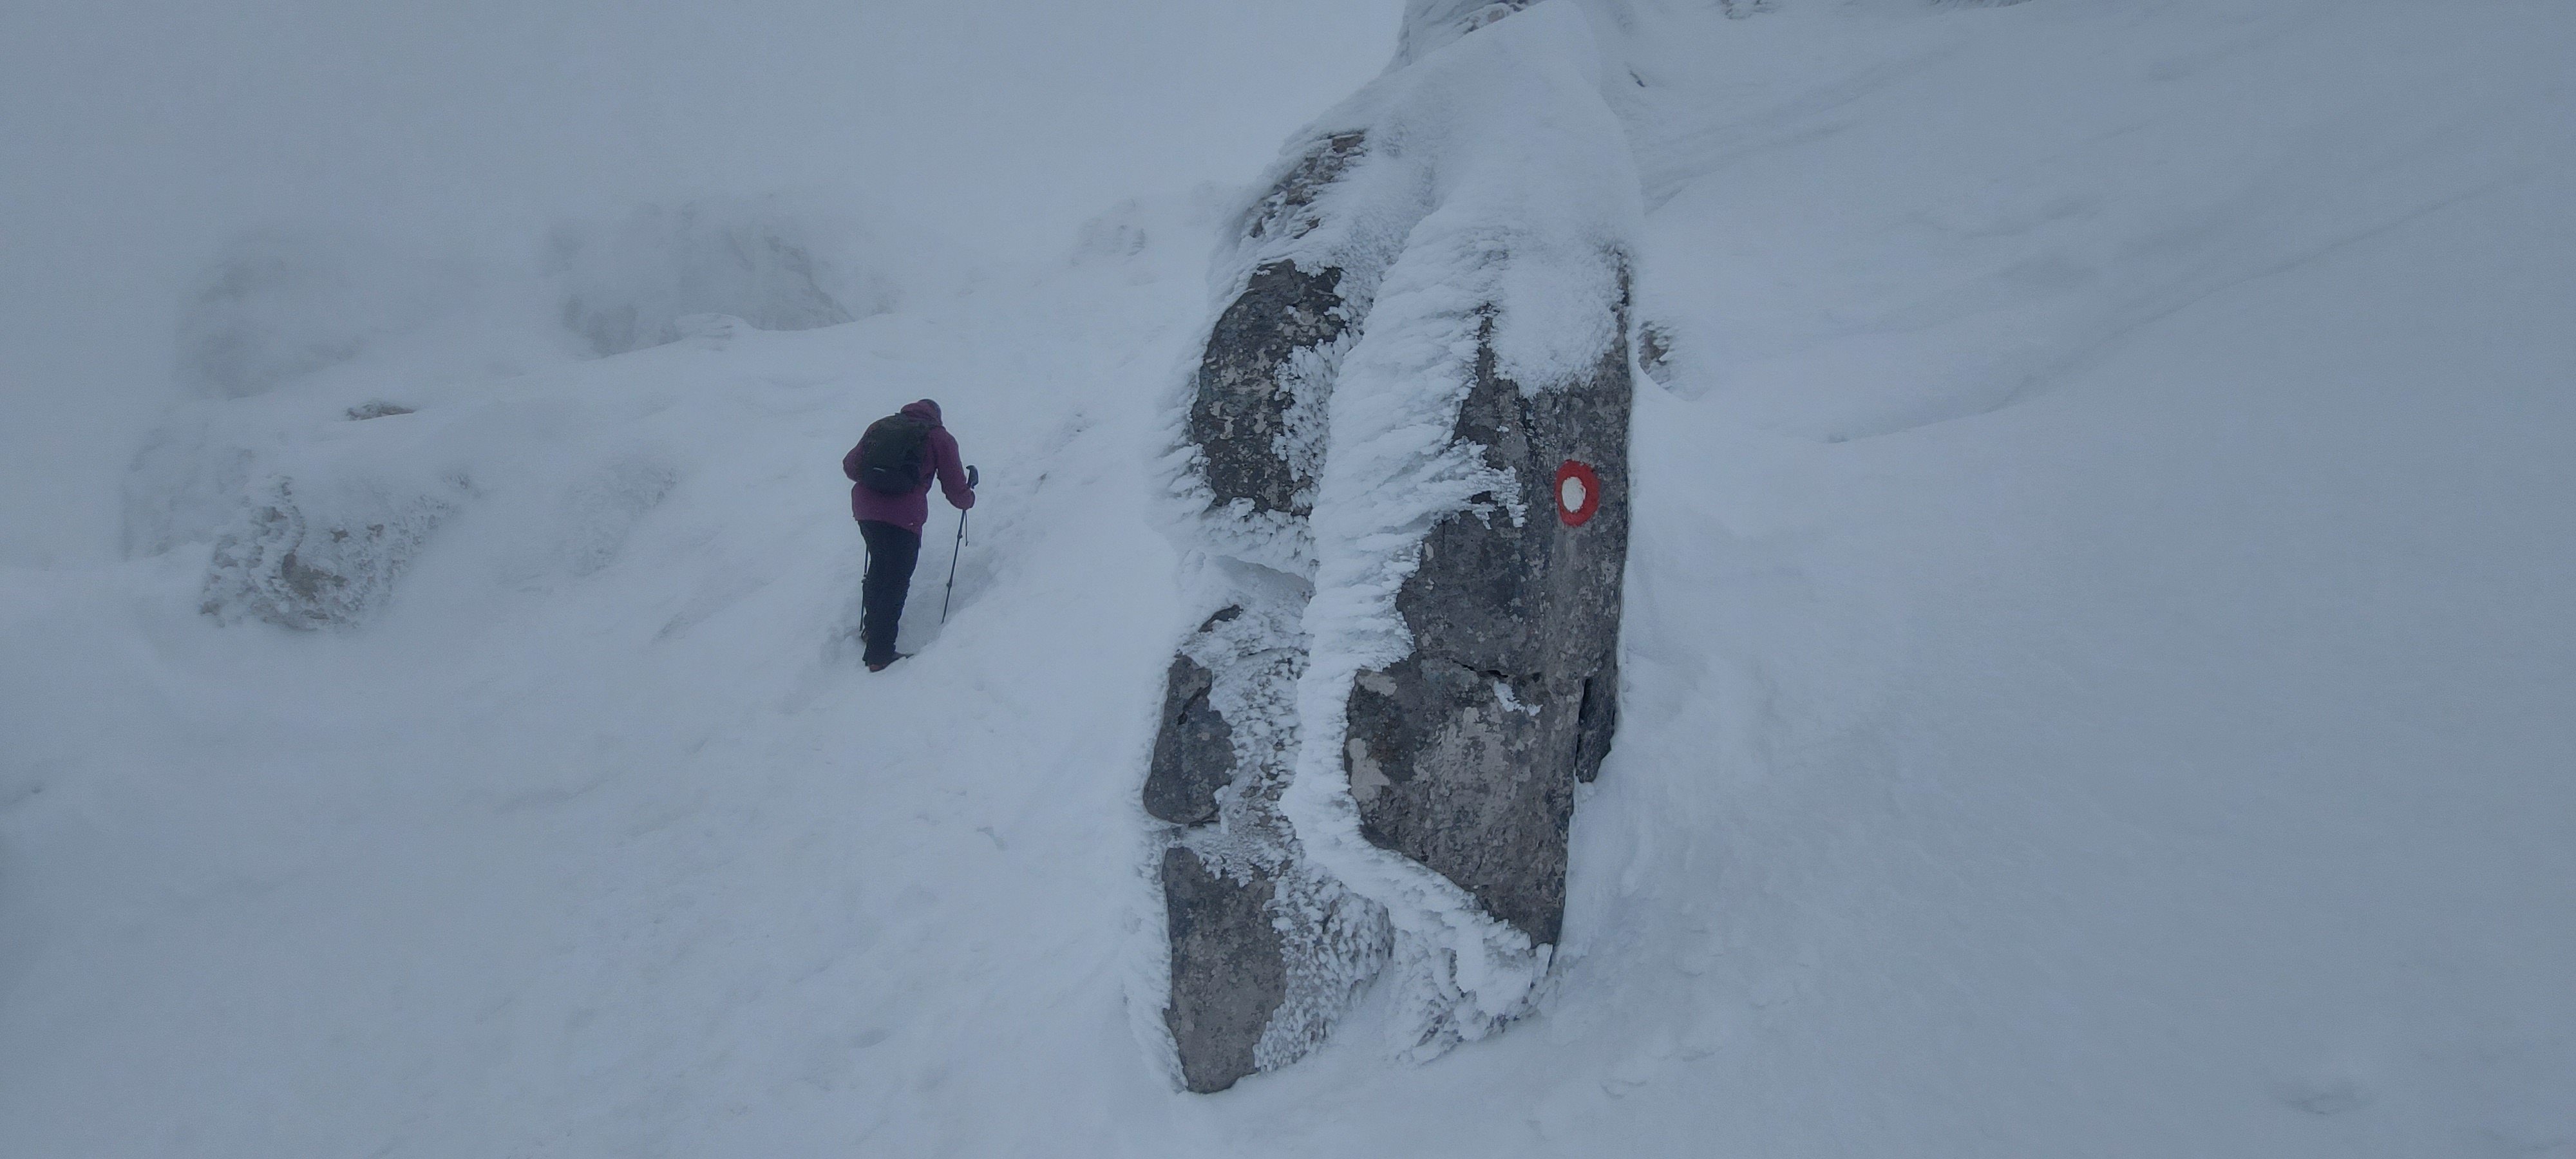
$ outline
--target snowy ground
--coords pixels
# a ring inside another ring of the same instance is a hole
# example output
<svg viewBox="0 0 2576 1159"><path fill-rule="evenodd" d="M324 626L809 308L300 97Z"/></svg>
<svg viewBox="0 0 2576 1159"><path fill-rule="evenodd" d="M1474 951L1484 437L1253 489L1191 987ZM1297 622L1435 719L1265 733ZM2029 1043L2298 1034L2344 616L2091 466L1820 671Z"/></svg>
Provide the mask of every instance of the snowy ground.
<svg viewBox="0 0 2576 1159"><path fill-rule="evenodd" d="M413 373L393 353L199 415L302 465L390 455L476 479L378 619L355 633L297 634L198 614L203 543L104 567L0 570L0 1151L29 1156L1371 1155L2576 1155L2576 602L2576 343L2564 323L2576 293L2576 13L2544 0L2035 1L1997 10L1791 0L1739 20L1698 4L1592 9L1649 197L1637 307L1671 344L1639 402L1623 731L1576 821L1565 956L1541 1015L1428 1065L1399 1064L1365 1032L1217 1097L1176 1095L1129 1030L1123 990L1140 934L1138 781L1175 622L1175 552L1148 519L1155 404L1205 321L1206 200L1148 197L1023 267L820 331L718 334L498 380ZM922 394L939 399L986 482L946 628L934 624L952 521L935 513L909 626L922 655L870 677L846 648L860 556L835 463L864 421ZM382 399L418 412L351 423L345 409Z"/></svg>

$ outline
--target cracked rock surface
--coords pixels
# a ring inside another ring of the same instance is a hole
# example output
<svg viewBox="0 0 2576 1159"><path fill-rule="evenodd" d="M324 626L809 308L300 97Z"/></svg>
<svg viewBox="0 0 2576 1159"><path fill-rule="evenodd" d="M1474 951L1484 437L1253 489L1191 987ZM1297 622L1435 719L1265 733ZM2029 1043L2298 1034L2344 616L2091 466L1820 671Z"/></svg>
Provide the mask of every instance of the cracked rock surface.
<svg viewBox="0 0 2576 1159"><path fill-rule="evenodd" d="M1618 629L1627 536L1627 435L1631 390L1625 358L1604 359L1586 384L1531 396L1497 374L1488 348L1457 420L1456 439L1482 447L1487 466L1511 472L1525 518L1515 521L1496 503L1446 517L1423 541L1418 568L1398 592L1397 607L1416 642L1414 654L1382 670L1360 672L1350 695L1345 757L1365 839L1439 871L1540 945L1556 942L1562 921L1567 838L1574 784L1596 777L1615 725ZM1593 467L1602 484L1597 509L1579 527L1560 517L1555 470L1568 459Z"/></svg>

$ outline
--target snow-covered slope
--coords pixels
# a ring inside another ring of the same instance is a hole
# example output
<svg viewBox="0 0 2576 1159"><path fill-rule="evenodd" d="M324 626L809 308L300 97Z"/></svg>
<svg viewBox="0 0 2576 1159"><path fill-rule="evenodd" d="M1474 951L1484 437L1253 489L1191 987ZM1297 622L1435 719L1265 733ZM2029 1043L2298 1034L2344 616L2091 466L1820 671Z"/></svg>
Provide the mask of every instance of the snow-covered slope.
<svg viewBox="0 0 2576 1159"><path fill-rule="evenodd" d="M1146 198L1094 223L1075 252L840 326L778 334L703 320L679 343L487 381L372 365L204 409L192 429L277 474L457 492L356 630L305 633L202 615L211 537L107 568L0 571L0 1151L43 1156L970 1154L2545 1155L2576 1147L2576 724L2576 466L2562 446L2576 423L2575 11L2545 0L2172 0L2161 5L1603 2L1587 9L1648 195L1636 309L1656 329L1638 394L1622 731L1575 821L1565 945L1536 1016L1422 1066L1362 1033L1216 1097L1178 1095L1128 1028L1145 822L1134 801L1178 610L1175 552L1150 521L1158 396L1204 322L1213 202ZM919 395L938 397L987 481L945 629L934 623L944 570L925 559L909 621L922 655L871 677L846 652L859 554L833 463L866 419Z"/></svg>
<svg viewBox="0 0 2576 1159"><path fill-rule="evenodd" d="M994 1091L1052 1089L1110 1112L1087 1082L1161 1091L1123 1027L1118 984L1139 830L1127 785L1169 636L1172 554L1143 514L1149 403L1199 302L1206 214L1179 200L1120 214L1142 253L1088 253L1022 285L993 285L937 317L895 313L825 330L700 338L492 386L285 390L255 399L286 471L471 477L375 619L354 633L292 633L201 616L202 543L99 574L10 573L8 962L6 1135L33 1155L417 1152L732 1153L764 1142L794 1152L848 1142L919 1154L939 1132L982 1121ZM940 398L986 478L945 633L937 624L954 520L935 524L908 618L906 671L872 680L854 661L859 545L836 463L858 428L894 403ZM416 412L353 422L345 410L381 396Z"/></svg>

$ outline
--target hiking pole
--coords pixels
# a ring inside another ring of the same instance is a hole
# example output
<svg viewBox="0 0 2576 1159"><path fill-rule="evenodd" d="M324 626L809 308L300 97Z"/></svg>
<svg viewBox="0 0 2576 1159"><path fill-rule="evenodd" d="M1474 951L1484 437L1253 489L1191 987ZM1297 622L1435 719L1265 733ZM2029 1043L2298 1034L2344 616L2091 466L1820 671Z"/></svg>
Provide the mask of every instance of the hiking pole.
<svg viewBox="0 0 2576 1159"><path fill-rule="evenodd" d="M966 535L966 523L968 512L961 510L959 526L956 538L956 545L952 550L952 567L943 598L941 621L943 627L948 614L952 598L958 560ZM976 470L971 465L968 469L969 486L970 490L978 480Z"/></svg>
<svg viewBox="0 0 2576 1159"><path fill-rule="evenodd" d="M956 546L952 550L952 565L943 600L941 623L944 625L952 598L958 558L964 541L967 512L961 511Z"/></svg>

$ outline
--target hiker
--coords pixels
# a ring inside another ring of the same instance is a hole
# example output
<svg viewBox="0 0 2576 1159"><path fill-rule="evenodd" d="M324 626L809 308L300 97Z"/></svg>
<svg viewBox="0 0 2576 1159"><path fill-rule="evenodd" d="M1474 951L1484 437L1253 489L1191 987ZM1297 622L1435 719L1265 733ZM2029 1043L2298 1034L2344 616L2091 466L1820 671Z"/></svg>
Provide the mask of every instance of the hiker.
<svg viewBox="0 0 2576 1159"><path fill-rule="evenodd" d="M974 506L973 480L961 461L956 441L944 427L937 402L925 398L904 406L897 414L874 422L844 458L844 474L852 480L852 510L867 545L868 561L863 582L861 631L865 664L871 672L881 671L900 657L895 650L898 628L928 515L927 493L935 476L948 502L961 512Z"/></svg>

